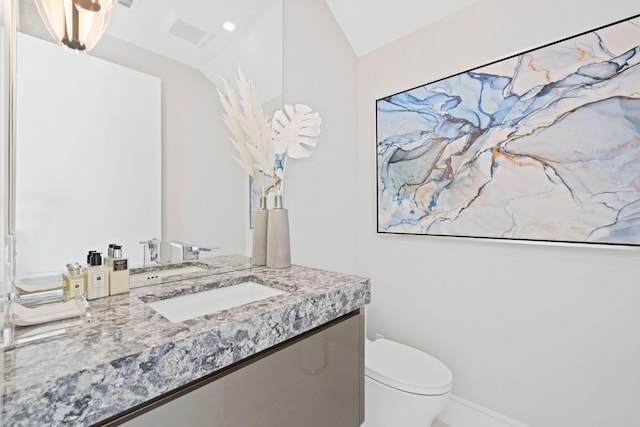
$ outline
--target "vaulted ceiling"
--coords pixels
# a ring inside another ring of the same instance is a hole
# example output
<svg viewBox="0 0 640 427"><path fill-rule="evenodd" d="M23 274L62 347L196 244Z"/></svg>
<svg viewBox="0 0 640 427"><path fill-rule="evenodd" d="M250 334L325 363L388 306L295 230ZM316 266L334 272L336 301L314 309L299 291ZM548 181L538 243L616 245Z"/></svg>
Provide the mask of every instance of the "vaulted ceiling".
<svg viewBox="0 0 640 427"><path fill-rule="evenodd" d="M241 36L243 32L257 22L278 0L120 0L112 12L108 33L129 42L172 58L199 69L229 44ZM357 55L361 56L434 22L479 0L472 0L325 0ZM236 25L236 31L228 32L221 27L228 20Z"/></svg>
<svg viewBox="0 0 640 427"><path fill-rule="evenodd" d="M361 56L403 37L442 18L474 3L479 0L379 0L325 0L349 41L357 56Z"/></svg>

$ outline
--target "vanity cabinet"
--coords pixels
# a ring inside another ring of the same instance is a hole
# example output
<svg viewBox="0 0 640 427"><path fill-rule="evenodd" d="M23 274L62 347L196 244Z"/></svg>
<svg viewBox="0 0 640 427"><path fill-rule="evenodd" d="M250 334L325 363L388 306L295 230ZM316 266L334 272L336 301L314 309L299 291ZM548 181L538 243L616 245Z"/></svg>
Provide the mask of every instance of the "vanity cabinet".
<svg viewBox="0 0 640 427"><path fill-rule="evenodd" d="M244 360L139 407L97 425L123 425L127 427L163 426L258 427L355 427L360 425L364 418L364 315L360 309Z"/></svg>

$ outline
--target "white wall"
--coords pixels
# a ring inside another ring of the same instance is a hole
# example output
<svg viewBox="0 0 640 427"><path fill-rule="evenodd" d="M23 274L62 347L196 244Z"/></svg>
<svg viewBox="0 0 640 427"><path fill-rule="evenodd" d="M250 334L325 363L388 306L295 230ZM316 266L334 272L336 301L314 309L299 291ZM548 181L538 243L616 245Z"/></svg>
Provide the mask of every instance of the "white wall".
<svg viewBox="0 0 640 427"><path fill-rule="evenodd" d="M248 196L245 174L232 160L233 148L227 138L228 132L221 119L222 111L214 85L201 72L106 35L95 48L92 54L162 78L162 239L167 240L176 240L203 245L220 246L223 251L231 253L245 253L245 240L247 211L246 202Z"/></svg>
<svg viewBox="0 0 640 427"><path fill-rule="evenodd" d="M310 158L288 161L285 179L285 207L289 208L292 263L353 273L356 260L357 187L356 183L357 151L357 103L356 99L357 83L357 64L355 55L323 0L291 0L284 3L284 59L284 102L291 104L299 103L307 104L319 113L322 119L322 133L318 144Z"/></svg>
<svg viewBox="0 0 640 427"><path fill-rule="evenodd" d="M640 291L638 251L474 241L420 236L376 235L375 148L375 99L475 67L514 53L581 32L639 13L637 0L590 1L566 1L510 2L506 0L485 0L432 26L416 32L359 59L358 222L358 273L372 277L372 299L369 314L369 334L378 333L425 350L444 361L453 370L455 394L535 427L639 426L640 422ZM321 78L324 69L308 79Z"/></svg>
<svg viewBox="0 0 640 427"><path fill-rule="evenodd" d="M214 58L202 67L202 72L215 84L221 87L220 76L230 82L234 81L237 74L238 63L246 75L252 80L260 100L264 102L276 98L280 99L283 91L282 71L283 45L283 6L281 1L276 1L258 21L243 33L242 37L229 45ZM274 110L264 110L268 114Z"/></svg>

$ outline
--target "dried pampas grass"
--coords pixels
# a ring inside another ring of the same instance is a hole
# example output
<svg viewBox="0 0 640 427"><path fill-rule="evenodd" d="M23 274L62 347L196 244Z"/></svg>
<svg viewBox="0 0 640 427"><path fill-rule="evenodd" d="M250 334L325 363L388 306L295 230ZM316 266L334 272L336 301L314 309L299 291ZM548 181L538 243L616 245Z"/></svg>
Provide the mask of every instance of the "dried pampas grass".
<svg viewBox="0 0 640 427"><path fill-rule="evenodd" d="M259 179L261 173L267 176L273 176L273 166L275 162L275 153L271 138L271 119L265 115L263 111L253 84L238 66L238 73L236 79L237 92L225 79L221 78L225 92L218 90L218 94L225 113L222 118L224 122L230 130L232 135L231 141L238 154L233 158L257 183L263 181Z"/></svg>

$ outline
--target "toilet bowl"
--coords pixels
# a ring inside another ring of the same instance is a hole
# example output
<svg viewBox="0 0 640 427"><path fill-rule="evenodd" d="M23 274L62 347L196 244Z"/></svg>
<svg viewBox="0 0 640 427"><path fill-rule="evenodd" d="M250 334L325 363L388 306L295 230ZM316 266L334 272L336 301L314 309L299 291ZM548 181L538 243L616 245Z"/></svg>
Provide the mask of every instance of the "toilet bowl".
<svg viewBox="0 0 640 427"><path fill-rule="evenodd" d="M452 384L452 373L443 363L430 355L411 347L385 339L378 339L374 341L365 340L365 421L362 427L429 427L436 416L444 410L451 396Z"/></svg>

